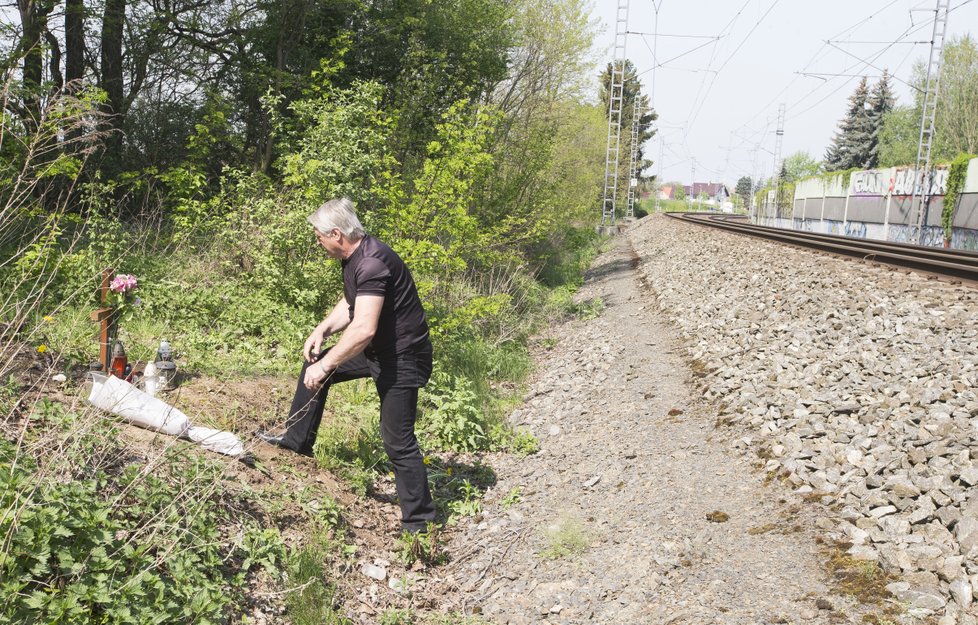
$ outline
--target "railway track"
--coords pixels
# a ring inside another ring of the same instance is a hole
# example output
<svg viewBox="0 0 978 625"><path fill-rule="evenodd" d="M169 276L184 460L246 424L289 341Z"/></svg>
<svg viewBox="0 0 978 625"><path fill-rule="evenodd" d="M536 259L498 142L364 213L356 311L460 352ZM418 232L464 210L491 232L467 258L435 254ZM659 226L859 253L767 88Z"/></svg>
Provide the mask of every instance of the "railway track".
<svg viewBox="0 0 978 625"><path fill-rule="evenodd" d="M978 253L951 249L927 247L868 239L857 239L842 236L783 229L747 223L746 218L705 213L671 213L667 216L679 220L812 249L898 266L937 275L962 279L978 287Z"/></svg>

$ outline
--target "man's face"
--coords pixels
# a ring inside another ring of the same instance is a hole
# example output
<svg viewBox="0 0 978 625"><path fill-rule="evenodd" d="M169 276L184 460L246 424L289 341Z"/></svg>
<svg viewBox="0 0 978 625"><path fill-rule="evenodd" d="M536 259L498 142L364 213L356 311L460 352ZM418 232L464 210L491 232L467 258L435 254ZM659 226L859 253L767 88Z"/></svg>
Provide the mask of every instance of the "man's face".
<svg viewBox="0 0 978 625"><path fill-rule="evenodd" d="M340 233L338 229L335 228L324 234L317 230L315 231L317 239L319 243L330 257L340 259L342 250L339 243Z"/></svg>

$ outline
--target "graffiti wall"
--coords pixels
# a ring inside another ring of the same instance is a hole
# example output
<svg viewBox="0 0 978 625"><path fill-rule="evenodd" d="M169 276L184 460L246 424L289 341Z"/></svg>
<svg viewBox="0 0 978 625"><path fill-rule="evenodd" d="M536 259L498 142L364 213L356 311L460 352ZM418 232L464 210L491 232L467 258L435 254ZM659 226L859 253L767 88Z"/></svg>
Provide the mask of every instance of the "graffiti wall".
<svg viewBox="0 0 978 625"><path fill-rule="evenodd" d="M810 178L796 183L792 219L783 221L790 227L810 231L866 238L908 241L918 218L918 208L923 211L923 228L921 240L927 244L942 245L944 237L941 221L949 171L946 167L936 167L931 181L929 201L921 207L919 197L911 204L914 186L923 183L924 172L910 167L895 167L883 169L852 172L847 182L843 174L827 177ZM978 249L978 158L969 163L966 181L958 200L953 219L952 246L964 249Z"/></svg>

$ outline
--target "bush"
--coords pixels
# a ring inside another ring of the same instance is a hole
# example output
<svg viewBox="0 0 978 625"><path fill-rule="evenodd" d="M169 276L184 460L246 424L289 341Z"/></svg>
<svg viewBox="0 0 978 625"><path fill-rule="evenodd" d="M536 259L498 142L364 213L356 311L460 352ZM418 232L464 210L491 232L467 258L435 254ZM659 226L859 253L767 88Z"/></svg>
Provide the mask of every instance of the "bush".
<svg viewBox="0 0 978 625"><path fill-rule="evenodd" d="M198 493L201 484L216 479L216 467L197 462L168 461L164 478L148 475L138 466L123 467L115 473L78 462L84 473L73 477L46 475L9 442L0 441L0 534L9 538L0 557L0 592L3 598L0 623L59 623L82 622L147 624L222 623L239 593L249 569L257 565L274 570L284 552L276 530L248 530L242 543L235 547L225 531L222 504ZM85 451L105 453L90 447Z"/></svg>
<svg viewBox="0 0 978 625"><path fill-rule="evenodd" d="M489 442L487 425L479 406L478 397L472 389L472 384L467 379L436 371L424 392L425 409L419 421L425 448L460 451L477 451L487 449Z"/></svg>

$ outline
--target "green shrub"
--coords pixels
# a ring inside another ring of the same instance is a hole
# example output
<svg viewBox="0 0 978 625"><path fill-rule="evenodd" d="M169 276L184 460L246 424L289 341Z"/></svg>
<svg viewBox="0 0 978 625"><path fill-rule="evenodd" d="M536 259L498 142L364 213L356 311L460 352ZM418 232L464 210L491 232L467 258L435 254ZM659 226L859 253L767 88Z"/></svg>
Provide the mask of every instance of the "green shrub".
<svg viewBox="0 0 978 625"><path fill-rule="evenodd" d="M436 371L424 392L425 408L419 422L426 448L457 451L479 451L487 448L489 443L487 424L480 408L477 395L473 392L471 383L467 379Z"/></svg>
<svg viewBox="0 0 978 625"><path fill-rule="evenodd" d="M8 537L0 556L0 623L59 623L82 622L147 624L224 623L229 607L234 605L249 569L260 566L274 571L284 551L276 529L247 529L242 542L236 546L224 528L226 521L221 503L201 494L202 485L217 479L216 468L205 463L170 459L162 477L146 473L141 466L128 466L112 472L88 466L79 457L77 476L45 475L11 444L0 440L0 535ZM88 447L92 454L106 451Z"/></svg>

